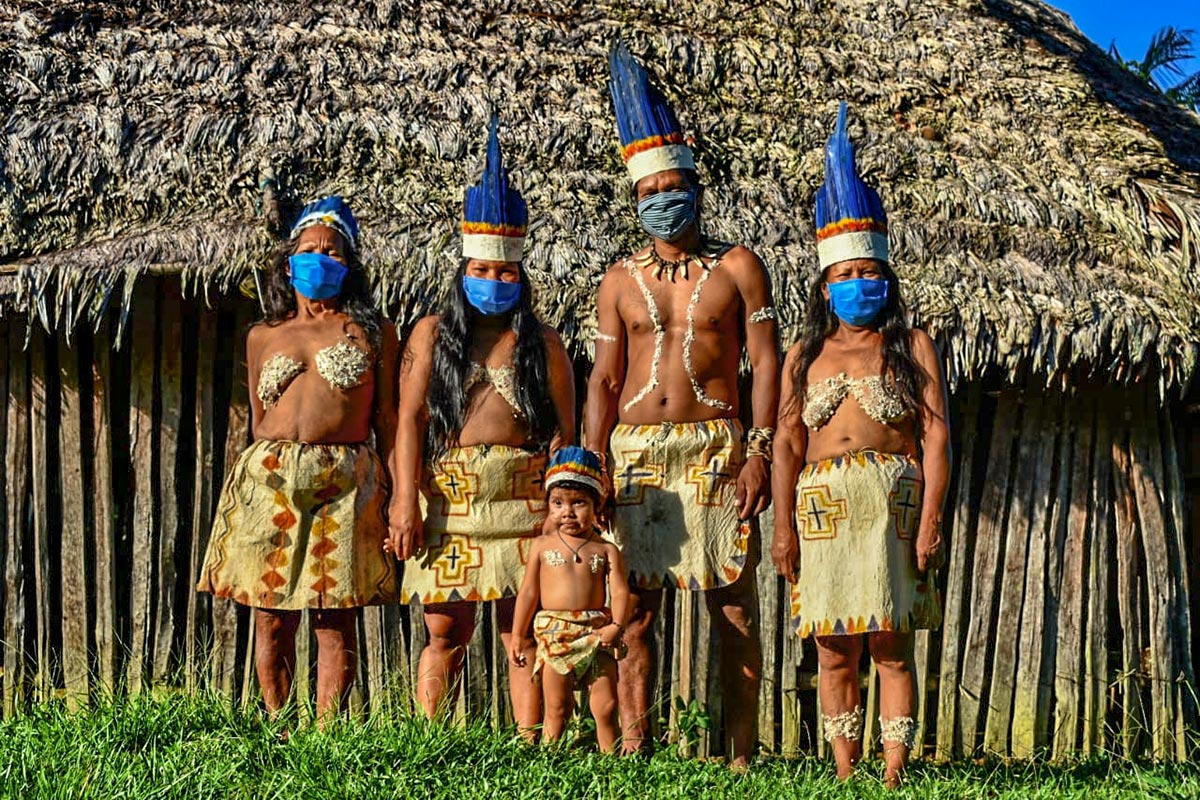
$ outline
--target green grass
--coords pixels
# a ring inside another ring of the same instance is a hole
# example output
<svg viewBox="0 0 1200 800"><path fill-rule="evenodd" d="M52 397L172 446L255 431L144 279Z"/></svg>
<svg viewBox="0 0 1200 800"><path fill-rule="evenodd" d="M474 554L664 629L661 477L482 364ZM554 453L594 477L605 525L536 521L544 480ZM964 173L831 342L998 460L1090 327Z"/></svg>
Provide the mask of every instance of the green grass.
<svg viewBox="0 0 1200 800"><path fill-rule="evenodd" d="M1062 768L1041 764L913 764L908 786L893 794L881 788L879 764L865 764L858 779L845 786L834 781L830 764L810 758L793 761L770 759L757 763L748 775L737 775L718 764L686 760L665 749L649 759L619 759L569 747L529 747L481 726L434 725L419 719L379 717L366 724L344 722L326 731L300 729L286 742L255 713L229 709L217 700L179 696L116 701L75 713L51 704L0 724L0 797L246 798L471 798L694 798L889 797L953 798L1044 797L1200 797L1200 770L1192 766L1140 764L1105 757Z"/></svg>

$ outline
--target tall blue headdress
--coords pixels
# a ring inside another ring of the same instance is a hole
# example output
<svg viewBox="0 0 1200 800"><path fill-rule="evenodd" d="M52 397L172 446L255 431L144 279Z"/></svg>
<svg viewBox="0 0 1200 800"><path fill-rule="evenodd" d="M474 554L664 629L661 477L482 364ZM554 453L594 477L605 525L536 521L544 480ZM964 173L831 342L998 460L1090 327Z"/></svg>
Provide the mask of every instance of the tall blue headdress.
<svg viewBox="0 0 1200 800"><path fill-rule="evenodd" d="M358 245L359 228L351 209L340 196L328 196L310 203L303 208L298 219L291 229L290 238L294 238L307 228L320 225L333 229L345 239L351 250L356 250Z"/></svg>
<svg viewBox="0 0 1200 800"><path fill-rule="evenodd" d="M491 122L484 171L479 184L466 189L462 227L464 257L495 261L520 262L522 258L528 219L526 204L520 194L510 186L507 171L503 165L498 136L498 118L494 115Z"/></svg>
<svg viewBox="0 0 1200 800"><path fill-rule="evenodd" d="M610 83L622 155L631 179L635 183L644 177L670 169L696 169L692 151L687 145L675 115L662 93L652 84L646 71L630 52L624 43L618 40L613 45L609 53Z"/></svg>
<svg viewBox="0 0 1200 800"><path fill-rule="evenodd" d="M828 141L825 152L825 181L816 194L816 224L819 262L822 269L845 260L868 258L889 261L887 218L878 194L863 182L857 173L854 149L847 132L847 104L842 102L839 109L835 131Z"/></svg>

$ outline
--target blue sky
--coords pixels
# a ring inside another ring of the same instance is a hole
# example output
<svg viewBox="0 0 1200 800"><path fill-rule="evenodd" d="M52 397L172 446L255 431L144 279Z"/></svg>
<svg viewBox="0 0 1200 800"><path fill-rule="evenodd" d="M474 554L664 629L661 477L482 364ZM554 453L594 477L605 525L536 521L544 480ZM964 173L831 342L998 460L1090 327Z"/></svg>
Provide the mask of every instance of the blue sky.
<svg viewBox="0 0 1200 800"><path fill-rule="evenodd" d="M1123 57L1127 59L1141 59L1153 34L1163 27L1170 25L1180 29L1196 30L1194 51L1200 53L1200 0L1050 0L1051 4L1069 13L1081 31L1106 51L1114 38ZM1200 69L1200 59L1194 58L1183 66L1189 73Z"/></svg>

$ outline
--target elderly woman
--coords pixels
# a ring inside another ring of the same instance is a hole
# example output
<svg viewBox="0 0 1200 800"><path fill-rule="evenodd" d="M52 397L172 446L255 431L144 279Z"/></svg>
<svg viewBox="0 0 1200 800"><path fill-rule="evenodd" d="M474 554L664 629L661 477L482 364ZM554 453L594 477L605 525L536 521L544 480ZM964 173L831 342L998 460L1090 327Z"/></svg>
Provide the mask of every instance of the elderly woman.
<svg viewBox="0 0 1200 800"><path fill-rule="evenodd" d="M417 697L427 715L433 718L461 671L465 648L473 632L477 602L496 600L504 652L511 653L515 644L528 653L525 666L510 668L512 707L517 726L528 734L541 720L540 692L532 682L533 645L528 631L512 631L513 608L531 538L540 533L546 511L541 481L548 451L572 442L575 433L572 365L557 332L539 322L521 262L527 214L523 199L508 185L493 119L483 180L467 190L463 228L463 257L440 314L419 320L406 345L401 367L401 395L396 450L396 488L390 508L391 547L399 558L410 559L403 574L402 600L422 602L429 639L418 664Z"/></svg>
<svg viewBox="0 0 1200 800"><path fill-rule="evenodd" d="M322 720L340 711L356 673L356 608L397 600L396 562L382 550L387 534L385 515L389 482L385 467L395 438L396 374L399 346L394 327L374 307L358 252L358 226L349 208L339 197L328 197L306 206L274 261L265 292L265 318L249 330L246 347L253 440L226 478L198 589L254 608L256 669L267 709L274 716L288 703L296 657L295 640L301 609L309 608L318 646L317 715ZM367 442L373 432L382 453L378 455Z"/></svg>
<svg viewBox="0 0 1200 800"><path fill-rule="evenodd" d="M811 290L802 340L787 354L774 459L775 528L772 555L777 569L792 585L792 616L800 637L815 635L820 667L819 689L825 738L832 743L840 778L848 777L861 754L862 709L859 698L858 671L864 640L880 676L880 719L888 785L899 783L915 731L912 631L940 625L940 605L928 574L940 561L942 507L949 476L948 432L939 357L928 334L908 326L895 272L889 267L886 220L878 195L857 177L844 103L826 153L826 182L817 195L818 250L822 273Z"/></svg>

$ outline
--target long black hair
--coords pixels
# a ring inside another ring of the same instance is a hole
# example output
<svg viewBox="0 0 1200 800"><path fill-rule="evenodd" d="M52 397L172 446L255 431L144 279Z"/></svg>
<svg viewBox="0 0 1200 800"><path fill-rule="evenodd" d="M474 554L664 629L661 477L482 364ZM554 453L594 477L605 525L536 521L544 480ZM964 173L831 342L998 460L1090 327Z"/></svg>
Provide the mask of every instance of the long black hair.
<svg viewBox="0 0 1200 800"><path fill-rule="evenodd" d="M462 283L468 260L463 259L455 273L440 312L427 397L428 418L424 453L427 461L433 462L457 444L459 434L465 422L468 402L465 387L472 368L470 353L475 324L481 315L468 302ZM548 373L546 345L541 323L533 309L533 290L522 271L521 279L522 287L518 304L509 314L509 327L517 334L513 362L515 372L515 395L519 409L529 429L530 443L540 447L549 442L558 427L556 411L552 400Z"/></svg>
<svg viewBox="0 0 1200 800"><path fill-rule="evenodd" d="M348 271L343 281L338 297L338 309L352 319L365 333L372 352L377 354L381 351L383 316L373 301L371 287L357 251L346 246ZM263 322L270 326L274 326L294 317L297 311L297 305L288 267L288 258L295 253L299 236L295 236L280 245L272 255L263 296L264 315Z"/></svg>
<svg viewBox="0 0 1200 800"><path fill-rule="evenodd" d="M919 439L924 393L929 377L913 356L911 342L911 332L897 277L890 265L881 261L878 267L889 285L887 302L873 323L879 330L883 338L883 364L882 375L892 377L906 408L914 414ZM803 399L807 389L808 369L821 353L827 340L838 328L838 319L821 291L828 278L829 268L821 272L810 288L801 340L801 351L792 375L797 399Z"/></svg>

